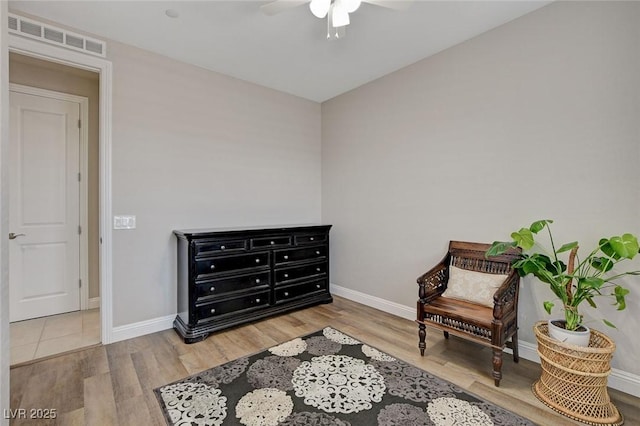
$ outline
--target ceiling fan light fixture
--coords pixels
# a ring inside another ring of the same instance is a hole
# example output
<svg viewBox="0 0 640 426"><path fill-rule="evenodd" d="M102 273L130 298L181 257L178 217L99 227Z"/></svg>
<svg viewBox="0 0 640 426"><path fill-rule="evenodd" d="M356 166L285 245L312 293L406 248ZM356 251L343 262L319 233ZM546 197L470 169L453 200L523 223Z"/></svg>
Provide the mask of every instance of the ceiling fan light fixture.
<svg viewBox="0 0 640 426"><path fill-rule="evenodd" d="M361 4L361 0L342 0L342 2L345 8L348 13L352 13L356 11L359 8Z"/></svg>
<svg viewBox="0 0 640 426"><path fill-rule="evenodd" d="M326 17L329 11L331 4L331 0L312 0L309 6L312 14L318 18L322 18Z"/></svg>
<svg viewBox="0 0 640 426"><path fill-rule="evenodd" d="M350 22L349 15L344 5L342 0L335 0L333 5L332 12L332 23L333 27L340 27L344 26L349 25Z"/></svg>

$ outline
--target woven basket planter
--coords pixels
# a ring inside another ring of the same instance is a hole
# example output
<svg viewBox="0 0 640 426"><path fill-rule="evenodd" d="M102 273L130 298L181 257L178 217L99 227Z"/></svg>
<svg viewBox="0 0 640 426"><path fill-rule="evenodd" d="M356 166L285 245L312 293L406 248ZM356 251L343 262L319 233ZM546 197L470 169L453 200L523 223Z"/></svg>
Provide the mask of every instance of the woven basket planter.
<svg viewBox="0 0 640 426"><path fill-rule="evenodd" d="M615 343L604 334L592 329L589 347L581 347L560 342L549 337L547 322L541 321L533 325L538 344L538 352L541 359L542 375L532 386L533 393L540 401L554 410L572 419L591 425L622 425L624 421L622 416L610 400L607 390L607 380L610 373L610 361L615 350Z"/></svg>

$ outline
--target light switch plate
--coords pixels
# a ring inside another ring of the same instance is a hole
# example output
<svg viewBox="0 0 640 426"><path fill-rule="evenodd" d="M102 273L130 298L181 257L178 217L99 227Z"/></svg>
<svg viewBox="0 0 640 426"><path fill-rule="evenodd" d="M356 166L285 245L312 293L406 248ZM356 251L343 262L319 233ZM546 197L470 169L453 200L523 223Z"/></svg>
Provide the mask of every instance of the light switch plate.
<svg viewBox="0 0 640 426"><path fill-rule="evenodd" d="M113 229L136 229L136 215L114 215Z"/></svg>

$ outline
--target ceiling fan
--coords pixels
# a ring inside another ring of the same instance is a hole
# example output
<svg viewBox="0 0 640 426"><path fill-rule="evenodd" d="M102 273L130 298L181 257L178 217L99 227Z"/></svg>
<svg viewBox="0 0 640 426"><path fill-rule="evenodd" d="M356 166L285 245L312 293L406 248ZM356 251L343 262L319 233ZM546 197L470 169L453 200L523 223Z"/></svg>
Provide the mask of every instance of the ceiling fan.
<svg viewBox="0 0 640 426"><path fill-rule="evenodd" d="M327 18L327 38L343 38L345 33L345 28L350 22L349 14L354 12L360 7L361 3L367 3L395 10L404 10L409 7L412 0L309 0L276 0L261 6L262 12L269 16L277 14L285 10L305 4L309 2L309 7L313 15L321 19Z"/></svg>

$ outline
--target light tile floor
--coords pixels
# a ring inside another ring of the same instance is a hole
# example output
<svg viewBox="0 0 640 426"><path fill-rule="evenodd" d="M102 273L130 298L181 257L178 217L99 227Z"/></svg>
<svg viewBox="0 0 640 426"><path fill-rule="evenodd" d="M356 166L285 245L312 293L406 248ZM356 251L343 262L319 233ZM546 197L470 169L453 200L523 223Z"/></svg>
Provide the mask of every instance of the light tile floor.
<svg viewBox="0 0 640 426"><path fill-rule="evenodd" d="M11 360L12 365L100 343L100 319L99 308L90 310L79 311L11 323L10 328Z"/></svg>

